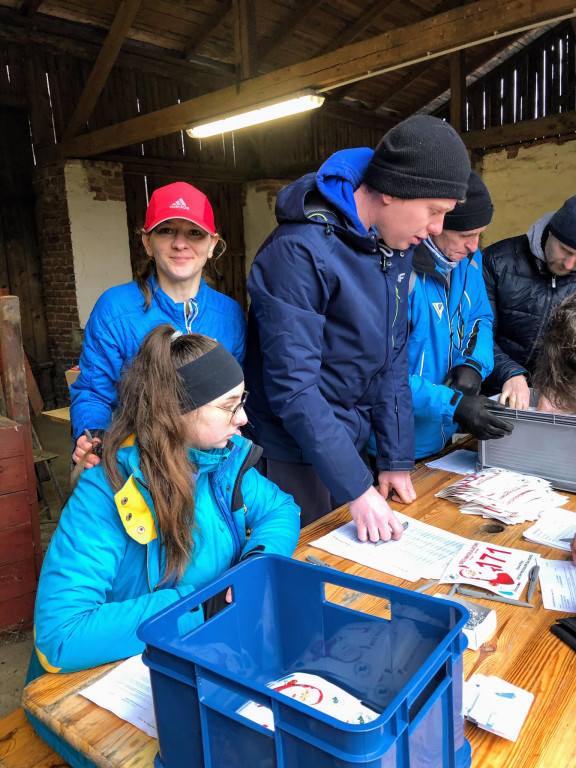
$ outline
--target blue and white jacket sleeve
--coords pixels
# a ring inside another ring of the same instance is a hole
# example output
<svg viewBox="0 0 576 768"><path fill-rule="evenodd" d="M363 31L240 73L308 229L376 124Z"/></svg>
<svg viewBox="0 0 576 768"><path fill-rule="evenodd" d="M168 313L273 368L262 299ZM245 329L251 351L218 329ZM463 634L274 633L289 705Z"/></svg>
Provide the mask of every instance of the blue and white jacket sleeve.
<svg viewBox="0 0 576 768"><path fill-rule="evenodd" d="M494 317L487 293L482 271L482 256L480 250L476 250L467 271L466 291L463 300L469 302L466 324L464 331L462 349L454 349L453 367L460 365L469 365L477 370L484 380L492 372L494 365L493 323Z"/></svg>

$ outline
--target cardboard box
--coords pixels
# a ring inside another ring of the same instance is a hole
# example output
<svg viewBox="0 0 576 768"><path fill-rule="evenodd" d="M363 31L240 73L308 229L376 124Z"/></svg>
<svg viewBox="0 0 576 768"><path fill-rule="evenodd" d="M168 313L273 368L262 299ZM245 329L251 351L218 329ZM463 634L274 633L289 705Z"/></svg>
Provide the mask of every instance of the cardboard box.
<svg viewBox="0 0 576 768"><path fill-rule="evenodd" d="M65 376L68 388L70 387L77 379L81 372L80 367L76 366L65 372Z"/></svg>

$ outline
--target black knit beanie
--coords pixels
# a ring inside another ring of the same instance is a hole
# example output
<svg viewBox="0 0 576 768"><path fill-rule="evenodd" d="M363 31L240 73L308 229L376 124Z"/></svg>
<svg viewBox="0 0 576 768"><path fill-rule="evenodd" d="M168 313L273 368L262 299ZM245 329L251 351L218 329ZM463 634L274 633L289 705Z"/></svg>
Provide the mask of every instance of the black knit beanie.
<svg viewBox="0 0 576 768"><path fill-rule="evenodd" d="M576 249L576 195L565 201L564 205L554 214L548 225L549 232L555 236L559 241L570 248Z"/></svg>
<svg viewBox="0 0 576 768"><path fill-rule="evenodd" d="M431 198L450 199L461 199L465 198L471 167L467 151L460 137L448 122L427 115L415 115L395 126L386 133L379 143L363 177L363 183L379 192L403 199Z"/></svg>
<svg viewBox="0 0 576 768"><path fill-rule="evenodd" d="M443 229L461 232L469 232L487 226L491 221L494 209L488 189L476 172L472 171L469 178L465 202L457 204L454 210L445 215Z"/></svg>

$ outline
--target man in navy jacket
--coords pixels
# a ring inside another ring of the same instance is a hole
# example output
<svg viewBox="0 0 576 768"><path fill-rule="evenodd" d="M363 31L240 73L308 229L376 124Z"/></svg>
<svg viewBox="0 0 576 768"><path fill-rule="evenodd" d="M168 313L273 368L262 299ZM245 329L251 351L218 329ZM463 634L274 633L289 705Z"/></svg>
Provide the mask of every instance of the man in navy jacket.
<svg viewBox="0 0 576 768"><path fill-rule="evenodd" d="M402 527L385 500L392 489L394 499L408 504L416 498L409 474L414 465L414 438L407 349L407 300L412 248L432 233L440 234L444 217L466 193L471 164L462 141L448 123L420 114L397 125L384 136L375 151L365 148L341 151L332 156L319 170L291 184L279 194L276 207L278 225L257 253L248 281L251 305L245 366L250 436L264 448L261 471L293 496L302 509L303 526L329 512L332 506L348 502L361 541L400 538ZM379 492L373 486L373 477L362 456L372 427L376 438Z"/></svg>

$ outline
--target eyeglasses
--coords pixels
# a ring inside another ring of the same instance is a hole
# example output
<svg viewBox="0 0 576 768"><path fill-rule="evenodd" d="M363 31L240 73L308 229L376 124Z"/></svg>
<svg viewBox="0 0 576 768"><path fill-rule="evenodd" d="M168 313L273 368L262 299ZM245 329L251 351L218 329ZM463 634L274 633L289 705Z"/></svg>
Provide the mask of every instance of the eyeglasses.
<svg viewBox="0 0 576 768"><path fill-rule="evenodd" d="M244 390L240 401L237 405L232 408L228 408L210 403L208 405L230 413L230 423L241 409L243 409L246 403L249 393L248 391Z"/></svg>

